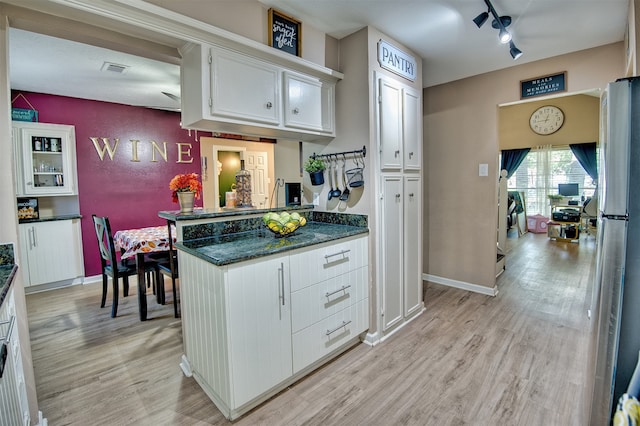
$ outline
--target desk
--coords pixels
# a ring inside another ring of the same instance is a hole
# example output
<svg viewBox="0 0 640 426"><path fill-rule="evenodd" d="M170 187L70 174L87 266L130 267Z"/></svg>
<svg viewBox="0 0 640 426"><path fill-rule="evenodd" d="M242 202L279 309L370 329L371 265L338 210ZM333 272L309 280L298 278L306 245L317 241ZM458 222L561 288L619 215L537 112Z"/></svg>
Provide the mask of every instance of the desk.
<svg viewBox="0 0 640 426"><path fill-rule="evenodd" d="M117 231L114 236L114 244L122 250L121 258L126 259L135 256L136 262L138 285L138 297L140 320L144 322L147 318L147 308L145 278L145 254L155 252L169 251L170 247L167 226L152 227L124 230ZM175 232L172 232L173 238L175 243Z"/></svg>

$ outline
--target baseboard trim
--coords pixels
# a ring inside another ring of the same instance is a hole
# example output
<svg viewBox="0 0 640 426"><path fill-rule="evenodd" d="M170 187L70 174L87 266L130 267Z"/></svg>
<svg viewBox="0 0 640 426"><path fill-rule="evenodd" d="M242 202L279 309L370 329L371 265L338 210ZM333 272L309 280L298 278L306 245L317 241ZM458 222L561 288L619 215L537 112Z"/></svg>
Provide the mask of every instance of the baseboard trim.
<svg viewBox="0 0 640 426"><path fill-rule="evenodd" d="M181 358L181 361L179 365L183 373L186 377L193 377L193 373L188 359L184 353Z"/></svg>
<svg viewBox="0 0 640 426"><path fill-rule="evenodd" d="M84 284L90 284L101 283L102 281L102 275L94 275L92 276L88 276L84 278L83 283Z"/></svg>
<svg viewBox="0 0 640 426"><path fill-rule="evenodd" d="M491 296L497 296L498 292L499 292L497 286L490 288L488 287L450 279L429 274L423 274L423 280L437 284L456 288Z"/></svg>
<svg viewBox="0 0 640 426"><path fill-rule="evenodd" d="M43 413L40 411L38 411L38 424L37 422L36 426L48 426L48 421L44 416L43 418Z"/></svg>
<svg viewBox="0 0 640 426"><path fill-rule="evenodd" d="M386 332L380 333L378 330L374 333L368 333L362 342L372 347L373 347L382 342L401 329L412 321L419 317L426 309L423 302L421 308L414 311L409 317L405 318L403 322L400 322Z"/></svg>

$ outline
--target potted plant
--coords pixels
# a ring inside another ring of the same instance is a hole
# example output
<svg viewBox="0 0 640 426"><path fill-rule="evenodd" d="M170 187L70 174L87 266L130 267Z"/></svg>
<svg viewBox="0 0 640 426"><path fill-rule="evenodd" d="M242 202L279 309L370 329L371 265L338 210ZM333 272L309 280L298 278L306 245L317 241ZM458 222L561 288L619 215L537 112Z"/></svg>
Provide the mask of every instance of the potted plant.
<svg viewBox="0 0 640 426"><path fill-rule="evenodd" d="M562 195L558 194L549 194L548 197L550 201L550 205L553 206L558 205L563 198L564 198Z"/></svg>
<svg viewBox="0 0 640 426"><path fill-rule="evenodd" d="M187 174L180 174L175 176L170 182L169 187L172 192L172 199L174 203L179 202L181 210L180 208L181 213L191 213L193 210L195 198L200 198L200 194L202 190L202 184L198 179L198 175L195 173L191 173Z"/></svg>
<svg viewBox="0 0 640 426"><path fill-rule="evenodd" d="M320 185L324 184L324 176L325 164L322 160L313 157L309 157L304 166L305 171L309 173L312 185Z"/></svg>

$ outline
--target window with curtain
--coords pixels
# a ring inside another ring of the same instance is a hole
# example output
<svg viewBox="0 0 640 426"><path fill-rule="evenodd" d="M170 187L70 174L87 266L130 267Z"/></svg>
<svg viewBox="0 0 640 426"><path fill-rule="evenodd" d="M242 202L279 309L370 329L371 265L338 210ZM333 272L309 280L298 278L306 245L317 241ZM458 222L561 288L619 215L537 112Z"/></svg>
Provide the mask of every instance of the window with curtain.
<svg viewBox="0 0 640 426"><path fill-rule="evenodd" d="M558 194L558 183L578 183L581 196L589 197L593 195L597 183L585 171L568 146L545 146L531 149L521 164L508 181L509 190L523 191L525 195L526 209L528 215L540 214L549 217L551 212L548 194Z"/></svg>

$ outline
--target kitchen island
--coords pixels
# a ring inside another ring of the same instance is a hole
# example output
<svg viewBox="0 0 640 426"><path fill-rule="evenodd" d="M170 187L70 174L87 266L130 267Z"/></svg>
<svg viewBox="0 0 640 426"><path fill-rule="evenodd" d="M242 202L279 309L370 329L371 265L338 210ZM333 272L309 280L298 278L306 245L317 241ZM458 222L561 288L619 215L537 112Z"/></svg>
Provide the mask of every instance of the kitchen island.
<svg viewBox="0 0 640 426"><path fill-rule="evenodd" d="M369 328L368 277L368 228L365 216L306 211L307 224L289 236L278 238L266 229L259 218L235 219L232 223L222 224L197 222L183 227L184 239L176 244L180 269L184 353L181 366L186 375L193 377L226 417L232 421L360 341L363 334ZM245 229L241 232L223 232L230 227Z"/></svg>

